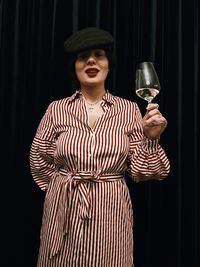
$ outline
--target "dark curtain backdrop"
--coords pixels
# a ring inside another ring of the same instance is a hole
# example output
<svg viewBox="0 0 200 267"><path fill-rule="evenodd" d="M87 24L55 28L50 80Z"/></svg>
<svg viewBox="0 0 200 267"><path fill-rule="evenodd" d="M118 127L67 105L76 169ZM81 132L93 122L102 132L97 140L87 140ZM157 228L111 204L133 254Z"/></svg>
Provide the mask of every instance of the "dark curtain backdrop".
<svg viewBox="0 0 200 267"><path fill-rule="evenodd" d="M29 167L29 154L30 146L39 122L50 102L63 97L71 95L73 87L66 74L66 60L63 48L63 42L73 31L88 26L97 26L108 30L113 34L115 41L114 53L116 61L108 87L112 93L137 102L144 114L146 103L135 95L134 87L135 71L138 63L142 61L153 61L161 82L162 90L155 100L168 121L168 126L160 142L171 160L171 172L167 180L160 182L152 181L135 184L127 180L133 204L135 223L134 233L135 241L135 250L134 254L136 267L200 267L199 250L199 235L200 167L200 136L199 53L199 0L168 0L164 1L148 0L38 0L0 0L0 105L1 131L1 208L1 257L2 267L34 267L38 251L41 220L44 195L33 182Z"/></svg>

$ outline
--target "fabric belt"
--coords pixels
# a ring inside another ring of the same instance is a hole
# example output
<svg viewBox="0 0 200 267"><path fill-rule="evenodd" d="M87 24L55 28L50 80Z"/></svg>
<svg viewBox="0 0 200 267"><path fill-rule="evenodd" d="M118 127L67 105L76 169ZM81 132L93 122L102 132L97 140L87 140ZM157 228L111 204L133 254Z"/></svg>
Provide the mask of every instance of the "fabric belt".
<svg viewBox="0 0 200 267"><path fill-rule="evenodd" d="M60 185L57 194L59 194L59 197L55 195L53 201L51 209L49 212L49 217L46 221L47 225L46 238L48 243L49 249L49 257L51 258L58 253L61 247L63 240L65 234L67 234L69 223L70 212L71 194L72 189L76 187L79 191L79 198L80 216L81 220L90 219L91 204L90 197L90 187L87 185L91 183L114 182L125 179L123 173L118 173L106 174L100 175L94 172L84 172L70 173L65 170L60 170L58 176L54 179L59 179ZM54 190L52 187L52 191Z"/></svg>

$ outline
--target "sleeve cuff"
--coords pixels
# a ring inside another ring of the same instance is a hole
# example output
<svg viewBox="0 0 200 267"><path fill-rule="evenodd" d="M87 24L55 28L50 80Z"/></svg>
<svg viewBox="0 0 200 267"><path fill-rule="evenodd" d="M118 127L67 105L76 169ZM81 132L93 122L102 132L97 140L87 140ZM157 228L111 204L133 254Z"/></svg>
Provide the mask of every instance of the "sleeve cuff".
<svg viewBox="0 0 200 267"><path fill-rule="evenodd" d="M159 143L159 139L156 139L152 140L145 137L144 136L143 144L142 146L145 151L146 151L150 154L155 153L158 151Z"/></svg>

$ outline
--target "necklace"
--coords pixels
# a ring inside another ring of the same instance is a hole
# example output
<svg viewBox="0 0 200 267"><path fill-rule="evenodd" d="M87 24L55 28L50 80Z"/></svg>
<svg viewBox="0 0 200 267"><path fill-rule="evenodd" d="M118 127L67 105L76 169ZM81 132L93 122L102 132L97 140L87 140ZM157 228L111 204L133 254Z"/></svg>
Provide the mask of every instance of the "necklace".
<svg viewBox="0 0 200 267"><path fill-rule="evenodd" d="M100 102L101 100L102 99L98 100L95 102L93 102L91 103L86 100L85 100L88 105L93 106Z"/></svg>
<svg viewBox="0 0 200 267"><path fill-rule="evenodd" d="M93 103L87 101L85 98L84 98L87 105L88 110L91 114L93 112L97 105L98 104L101 102L102 98L101 98L95 102L91 102Z"/></svg>

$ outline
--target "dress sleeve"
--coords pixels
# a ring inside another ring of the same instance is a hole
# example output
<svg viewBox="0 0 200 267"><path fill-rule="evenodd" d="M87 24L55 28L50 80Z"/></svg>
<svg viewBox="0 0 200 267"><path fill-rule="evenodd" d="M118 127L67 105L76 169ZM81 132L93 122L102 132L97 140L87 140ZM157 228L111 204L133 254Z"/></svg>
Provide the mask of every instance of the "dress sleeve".
<svg viewBox="0 0 200 267"><path fill-rule="evenodd" d="M34 180L42 190L46 190L49 183L55 172L54 156L55 148L56 148L55 141L55 134L52 120L51 109L51 105L53 104L50 104L38 127L37 131L31 146L30 155L30 167L32 175Z"/></svg>
<svg viewBox="0 0 200 267"><path fill-rule="evenodd" d="M170 164L166 154L164 150L160 145L158 139L154 140L150 140L144 136L142 127L141 123L142 117L138 106L134 102L133 115L134 125L133 130L131 130L129 134L129 138L130 146L128 160L129 158L129 174L134 181L136 182L153 179L160 180L164 179L169 173L170 168Z"/></svg>

